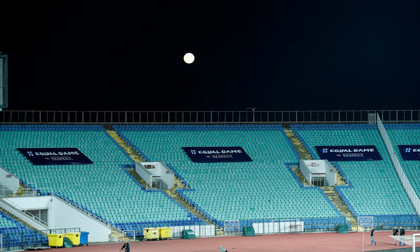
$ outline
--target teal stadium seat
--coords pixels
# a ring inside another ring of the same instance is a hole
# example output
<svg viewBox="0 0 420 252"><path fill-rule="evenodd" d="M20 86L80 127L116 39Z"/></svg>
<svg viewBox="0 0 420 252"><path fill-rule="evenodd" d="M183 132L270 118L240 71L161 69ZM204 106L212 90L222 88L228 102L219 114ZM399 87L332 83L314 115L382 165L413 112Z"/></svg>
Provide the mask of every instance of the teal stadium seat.
<svg viewBox="0 0 420 252"><path fill-rule="evenodd" d="M356 216L373 215L382 218L391 217L395 219L401 216L409 216L418 219L414 208L404 190L393 166L382 139L375 125L359 124L342 124L338 125L293 125L292 127L297 136L300 138L315 159L320 158L316 152L315 146L320 145L334 146L349 145L375 145L383 159L379 161L343 161L337 162L339 166L349 180L352 186L348 188L339 188L340 193L353 210ZM399 137L393 137L394 140Z"/></svg>
<svg viewBox="0 0 420 252"><path fill-rule="evenodd" d="M402 160L401 154L399 150L398 145L420 145L420 124L384 124L385 127L391 142L403 169L413 188L418 195L420 195L420 169L419 161L411 160Z"/></svg>
<svg viewBox="0 0 420 252"><path fill-rule="evenodd" d="M48 243L48 239L47 237L37 233L36 231L12 218L12 217L3 212L0 212L0 233L2 236L2 248L10 250L14 250L14 248L38 244L38 245Z"/></svg>
<svg viewBox="0 0 420 252"><path fill-rule="evenodd" d="M199 209L203 211L212 219L222 224L224 220L263 220L284 219L324 218L339 219L343 217L323 194L316 188L304 189L300 187L285 163L289 162L298 163L298 158L281 126L277 125L179 125L173 126L147 125L131 126L121 125L114 127L122 137L132 144L141 153L152 161L161 161L168 164L190 186L191 190L178 190L181 194ZM181 147L222 147L224 146L241 146L251 158L253 162L197 163L192 162Z"/></svg>
<svg viewBox="0 0 420 252"><path fill-rule="evenodd" d="M31 183L43 193L55 192L101 218L110 222L123 229L127 229L126 223L137 224L138 229L142 231L142 225L166 226L170 225L191 224L195 223L198 219L161 192L148 192L142 189L122 167L122 165L132 163L131 159L127 156L101 126L73 126L1 125L0 130L0 138L3 142L0 146L0 165L27 183ZM61 148L73 147L78 149L94 163L87 165L53 165L35 166L20 153L16 148ZM131 230L137 227L129 226Z"/></svg>

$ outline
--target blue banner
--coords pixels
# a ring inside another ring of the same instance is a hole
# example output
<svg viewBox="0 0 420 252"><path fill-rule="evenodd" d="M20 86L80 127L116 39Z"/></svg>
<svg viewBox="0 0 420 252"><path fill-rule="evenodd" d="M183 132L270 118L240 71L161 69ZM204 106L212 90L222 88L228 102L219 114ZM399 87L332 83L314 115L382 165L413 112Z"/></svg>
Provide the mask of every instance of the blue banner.
<svg viewBox="0 0 420 252"><path fill-rule="evenodd" d="M401 155L403 160L420 160L420 145L398 145Z"/></svg>
<svg viewBox="0 0 420 252"><path fill-rule="evenodd" d="M244 150L240 147L182 147L186 153L190 158L193 162L202 163L228 162L248 162L252 160Z"/></svg>
<svg viewBox="0 0 420 252"><path fill-rule="evenodd" d="M92 164L93 162L76 148L17 148L32 164L37 165L77 165Z"/></svg>
<svg viewBox="0 0 420 252"><path fill-rule="evenodd" d="M358 145L356 146L315 146L319 156L322 159L326 159L330 161L364 161L379 160L383 160L380 154L374 145Z"/></svg>

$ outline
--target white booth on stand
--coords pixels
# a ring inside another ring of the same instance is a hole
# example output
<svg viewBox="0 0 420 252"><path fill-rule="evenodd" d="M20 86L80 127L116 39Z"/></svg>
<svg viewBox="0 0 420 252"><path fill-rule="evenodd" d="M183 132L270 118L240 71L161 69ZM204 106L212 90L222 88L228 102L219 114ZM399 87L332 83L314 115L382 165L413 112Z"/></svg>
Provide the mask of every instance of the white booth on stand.
<svg viewBox="0 0 420 252"><path fill-rule="evenodd" d="M337 182L337 172L335 168L331 164L328 160L300 160L299 167L302 173L310 184L314 186L334 186Z"/></svg>
<svg viewBox="0 0 420 252"><path fill-rule="evenodd" d="M164 164L160 162L137 162L135 165L135 171L142 179L146 181L149 186L153 188L167 190L173 188L174 184L174 174L172 170Z"/></svg>

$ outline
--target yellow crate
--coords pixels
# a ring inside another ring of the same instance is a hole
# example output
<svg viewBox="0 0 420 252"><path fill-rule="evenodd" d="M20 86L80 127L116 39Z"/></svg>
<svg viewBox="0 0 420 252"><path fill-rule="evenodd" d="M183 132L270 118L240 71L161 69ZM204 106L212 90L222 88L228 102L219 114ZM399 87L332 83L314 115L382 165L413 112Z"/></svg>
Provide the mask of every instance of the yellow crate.
<svg viewBox="0 0 420 252"><path fill-rule="evenodd" d="M163 227L159 229L159 238L162 239L170 239L171 237L171 228L167 227Z"/></svg>
<svg viewBox="0 0 420 252"><path fill-rule="evenodd" d="M50 247L62 247L63 245L63 241L64 235L62 234L48 234L48 242Z"/></svg>
<svg viewBox="0 0 420 252"><path fill-rule="evenodd" d="M73 245L73 246L77 246L80 245L80 232L76 232L74 233L65 233L65 237L69 238Z"/></svg>
<svg viewBox="0 0 420 252"><path fill-rule="evenodd" d="M159 239L159 229L155 228L145 228L143 231L144 239L149 240L155 240Z"/></svg>

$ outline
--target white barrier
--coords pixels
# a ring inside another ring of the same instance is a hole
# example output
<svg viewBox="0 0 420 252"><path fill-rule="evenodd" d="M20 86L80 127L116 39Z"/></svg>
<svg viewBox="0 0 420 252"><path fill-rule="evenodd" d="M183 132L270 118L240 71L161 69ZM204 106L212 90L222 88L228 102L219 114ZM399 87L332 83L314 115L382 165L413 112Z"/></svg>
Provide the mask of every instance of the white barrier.
<svg viewBox="0 0 420 252"><path fill-rule="evenodd" d="M198 239L198 237L212 237L216 235L215 225L189 225L185 226L170 226L171 230L171 237L174 238L181 238L183 230L192 230Z"/></svg>
<svg viewBox="0 0 420 252"><path fill-rule="evenodd" d="M284 233L299 232L303 232L304 228L304 222L302 221L289 221L283 222L273 222L257 223L253 223L252 226L254 228L255 234L265 234Z"/></svg>
<svg viewBox="0 0 420 252"><path fill-rule="evenodd" d="M11 173L4 169L5 168L0 167L0 183L3 187L1 192L2 197L7 197L6 192L9 192L9 190L11 194L16 194L17 190L18 192L19 184L19 179Z"/></svg>

